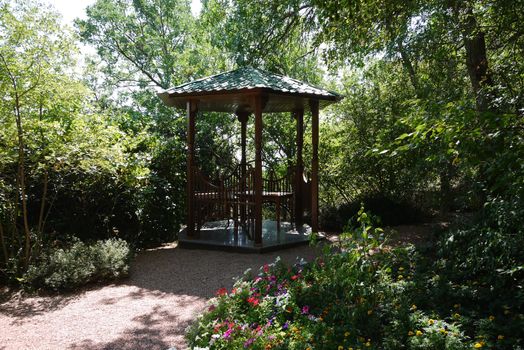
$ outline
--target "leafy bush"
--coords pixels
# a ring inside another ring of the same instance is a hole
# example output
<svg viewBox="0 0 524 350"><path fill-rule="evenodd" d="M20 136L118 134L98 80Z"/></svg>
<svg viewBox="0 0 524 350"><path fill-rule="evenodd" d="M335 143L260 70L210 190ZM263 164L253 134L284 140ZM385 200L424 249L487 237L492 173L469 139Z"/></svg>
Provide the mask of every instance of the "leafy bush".
<svg viewBox="0 0 524 350"><path fill-rule="evenodd" d="M419 279L418 288L425 291L424 305L442 314L453 308L467 334L476 337L488 347L495 349L520 348L524 346L524 259L524 224L523 220L524 206L514 199L490 198L480 214L480 219L472 227L458 227L442 233L435 250L434 262L425 266L420 272L421 276L427 276L426 280Z"/></svg>
<svg viewBox="0 0 524 350"><path fill-rule="evenodd" d="M128 273L131 251L127 242L120 239L109 239L104 241L98 241L90 245L79 241L75 242L68 248L59 248L42 255L37 263L30 265L22 280L23 284L30 289L42 288L56 290L68 290L92 282L116 279L124 276Z"/></svg>

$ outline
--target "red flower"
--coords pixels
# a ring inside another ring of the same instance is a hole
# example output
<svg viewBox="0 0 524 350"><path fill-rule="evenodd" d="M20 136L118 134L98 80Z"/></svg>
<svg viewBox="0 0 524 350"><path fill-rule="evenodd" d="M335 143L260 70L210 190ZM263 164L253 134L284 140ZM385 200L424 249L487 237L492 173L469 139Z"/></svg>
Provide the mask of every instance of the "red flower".
<svg viewBox="0 0 524 350"><path fill-rule="evenodd" d="M253 306L257 306L259 303L259 299L255 297L252 296L247 299L247 302L253 305Z"/></svg>
<svg viewBox="0 0 524 350"><path fill-rule="evenodd" d="M293 281L299 278L301 276L297 275L293 275L291 278L292 281L293 279Z"/></svg>
<svg viewBox="0 0 524 350"><path fill-rule="evenodd" d="M227 289L225 288L221 288L217 290L216 295L219 296L227 295Z"/></svg>
<svg viewBox="0 0 524 350"><path fill-rule="evenodd" d="M270 272L268 271L270 270L268 265L266 263L263 267L263 271L266 273Z"/></svg>

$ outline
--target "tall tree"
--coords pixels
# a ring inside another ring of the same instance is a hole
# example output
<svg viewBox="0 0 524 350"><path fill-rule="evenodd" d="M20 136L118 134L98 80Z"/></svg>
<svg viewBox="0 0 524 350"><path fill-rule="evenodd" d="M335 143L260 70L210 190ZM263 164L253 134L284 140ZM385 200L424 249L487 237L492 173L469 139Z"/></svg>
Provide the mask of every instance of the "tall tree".
<svg viewBox="0 0 524 350"><path fill-rule="evenodd" d="M60 80L65 70L72 63L73 43L70 33L58 24L58 15L48 10L41 10L42 4L25 1L13 3L9 1L0 1L0 73L0 83L3 93L2 104L10 106L5 109L12 111L7 116L15 120L17 140L17 168L16 185L18 202L21 206L21 217L24 236L24 267L30 262L32 244L40 242L33 242L32 238L28 208L27 178L26 173L27 149L26 140L28 136L26 131L25 124L30 118L42 113L44 101L47 99L55 80ZM36 233L39 241L45 202L45 198L41 200L40 224ZM45 180L43 193L47 193L47 180Z"/></svg>

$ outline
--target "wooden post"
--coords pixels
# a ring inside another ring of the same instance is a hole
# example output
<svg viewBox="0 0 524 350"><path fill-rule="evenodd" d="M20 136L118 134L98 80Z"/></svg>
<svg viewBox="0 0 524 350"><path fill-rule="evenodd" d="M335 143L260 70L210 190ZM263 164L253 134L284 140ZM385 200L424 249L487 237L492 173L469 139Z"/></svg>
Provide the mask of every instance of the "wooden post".
<svg viewBox="0 0 524 350"><path fill-rule="evenodd" d="M254 235L255 241L255 245L262 245L262 194L263 190L262 169L262 130L263 126L262 115L262 95L257 95L254 99L255 129L255 162L254 185L254 194L255 208L254 212L255 216L255 230Z"/></svg>
<svg viewBox="0 0 524 350"><path fill-rule="evenodd" d="M310 108L312 116L312 161L311 172L312 170L311 179L311 210L312 232L318 232L318 192L319 188L318 179L318 173L319 169L318 160L319 127L319 104L318 100L310 100Z"/></svg>
<svg viewBox="0 0 524 350"><path fill-rule="evenodd" d="M250 112L237 112L236 114L238 119L241 124L241 175L242 179L241 184L241 192L245 192L246 190L247 159L246 152L247 126L248 119ZM240 211L240 216L242 224L245 228L246 216L246 206L241 204Z"/></svg>
<svg viewBox="0 0 524 350"><path fill-rule="evenodd" d="M194 237L195 229L195 218L194 195L194 181L193 177L194 155L195 133L195 120L197 112L197 103L193 100L189 100L187 103L187 116L188 120L187 137L187 230L186 228L188 237Z"/></svg>
<svg viewBox="0 0 524 350"><path fill-rule="evenodd" d="M304 127L303 120L304 110L298 110L293 113L296 123L296 142L297 146L296 153L295 184L295 191L294 195L295 203L294 202L295 208L295 223L297 228L302 227L303 213L303 187L302 189L304 167L303 162L303 143Z"/></svg>
<svg viewBox="0 0 524 350"><path fill-rule="evenodd" d="M242 176L244 177L246 174L246 167L247 163L246 158L246 150L247 128L247 123L249 115L249 113L247 112L237 112L236 114L239 122L241 123L241 164Z"/></svg>

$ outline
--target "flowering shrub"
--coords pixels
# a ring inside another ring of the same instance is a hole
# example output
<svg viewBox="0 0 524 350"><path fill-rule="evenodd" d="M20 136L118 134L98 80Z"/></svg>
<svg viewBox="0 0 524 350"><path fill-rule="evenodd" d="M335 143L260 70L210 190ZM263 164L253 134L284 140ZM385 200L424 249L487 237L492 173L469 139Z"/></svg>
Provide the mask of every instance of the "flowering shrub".
<svg viewBox="0 0 524 350"><path fill-rule="evenodd" d="M439 308L431 303L447 305L451 302L430 287L436 277L431 265L412 247L393 249L386 249L380 244L382 231L371 226L371 217L361 210L358 222L360 226L342 237L342 243L337 247L325 247L323 255L312 262L298 261L292 266L287 266L278 259L273 264L263 265L255 276L249 271L236 282L232 290L220 289L207 310L188 331L187 338L192 349L362 349L441 349L458 350L478 348L509 349L521 343L518 334L510 342L495 324L494 316L477 315L477 321L472 325L462 314L461 305L457 304L450 308Z"/></svg>

